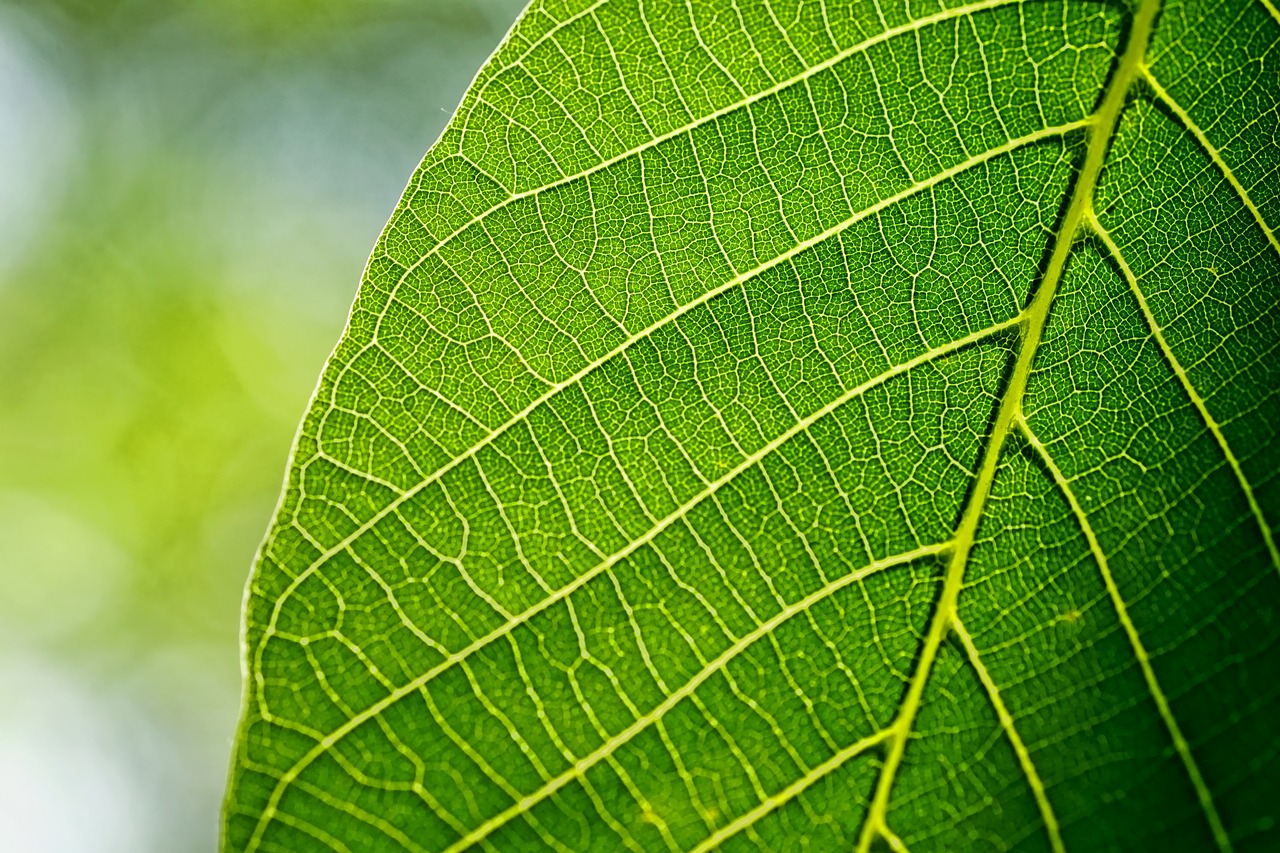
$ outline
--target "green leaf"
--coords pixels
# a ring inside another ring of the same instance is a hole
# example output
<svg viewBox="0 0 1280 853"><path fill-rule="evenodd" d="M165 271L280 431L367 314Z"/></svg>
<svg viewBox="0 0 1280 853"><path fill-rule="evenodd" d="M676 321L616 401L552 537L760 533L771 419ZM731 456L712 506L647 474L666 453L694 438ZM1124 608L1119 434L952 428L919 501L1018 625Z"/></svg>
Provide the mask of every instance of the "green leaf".
<svg viewBox="0 0 1280 853"><path fill-rule="evenodd" d="M1280 559L1272 527L1280 516L1280 16L1271 0L982 0L970 4L536 0L477 78L451 124L414 176L372 257L351 316L299 433L283 500L247 591L247 694L226 807L224 846L235 851L366 850L1275 850L1280 843Z"/></svg>

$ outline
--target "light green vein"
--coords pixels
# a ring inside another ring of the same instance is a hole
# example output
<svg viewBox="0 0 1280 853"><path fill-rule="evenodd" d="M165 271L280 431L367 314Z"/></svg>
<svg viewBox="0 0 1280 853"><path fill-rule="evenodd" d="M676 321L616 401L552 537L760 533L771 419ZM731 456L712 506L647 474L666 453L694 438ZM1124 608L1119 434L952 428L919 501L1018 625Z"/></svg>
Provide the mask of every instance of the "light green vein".
<svg viewBox="0 0 1280 853"><path fill-rule="evenodd" d="M1157 344L1185 392L1218 445L1234 475L1263 538L1273 564L1280 572L1280 553L1271 528L1237 457L1230 446L1220 426L1209 410L1206 402L1196 389L1182 364L1174 353L1148 303L1136 277L1116 243L1096 219L1092 218L1089 223L1119 267L1138 303L1144 318Z"/></svg>
<svg viewBox="0 0 1280 853"><path fill-rule="evenodd" d="M970 664L977 674L996 713L1001 726L1014 750L1040 812L1053 853L1066 853L1058 822L1042 781L1031 758L1030 753L1015 727L1013 718L1003 701L998 686L982 661L977 646L960 619L956 617L952 622L951 628L965 650Z"/></svg>
<svg viewBox="0 0 1280 853"><path fill-rule="evenodd" d="M1023 322L1023 314L916 356L855 387L798 422L786 431L751 455L635 540L570 583L503 625L464 648L356 715L320 741L280 777L259 819L245 852L250 853L258 848L266 827L277 813L280 800L290 783L317 758L363 723L379 714L406 696L414 693L446 669L456 664L572 594L648 543L696 506L790 440L811 427L818 421L868 391L923 364L977 343Z"/></svg>
<svg viewBox="0 0 1280 853"><path fill-rule="evenodd" d="M248 643L248 623L242 636L242 655L246 664L253 662L257 691L253 693L261 718L306 733L306 728L299 722L277 719L269 711L264 686L263 657L269 640L276 635L283 609L303 582L321 569L332 558L350 547L403 505L436 482L442 490L448 485L441 479L454 468L468 460L479 462L477 454L517 425L527 422L531 414L614 359L624 357L629 348L720 295L906 199L1012 150L1087 128L1087 149L1062 218L1050 244L1051 253L1027 306L1018 316L915 356L856 386L802 419L792 409L793 425L751 456L742 456L741 462L721 478L705 484L703 490L663 519L655 519L646 511L648 530L615 553L606 555L579 534L566 498L553 478L552 484L565 509L572 531L596 552L599 562L558 590L543 584L544 598L521 613L499 611L505 622L499 628L452 653L441 647L442 662L417 676L406 671L405 676L413 679L398 688L386 681L353 645L350 649L389 690L382 699L358 712L357 707L345 711L350 719L329 733L310 732L317 742L281 775L278 775L266 806L261 812L236 811L256 823L246 851L273 848L265 834L273 821L294 827L312 840L302 840L347 850L342 841L280 809L282 800L291 789L317 795L306 774L312 764L371 719L386 727L386 719L379 715L404 698L421 693L431 702L430 683L449 667L460 665L465 670L470 657L503 638L511 640L518 627L562 602L568 607L576 630L577 619L570 596L601 576L610 576L611 569L639 549L651 545L664 532L725 485L756 466L776 450L821 419L871 389L926 363L1016 327L1021 335L1008 363L1012 368L995 404L994 422L987 440L982 444L971 492L955 530L947 542L907 551L869 564L825 585L794 605L790 605L737 640L673 693L662 684L663 701L644 713L631 707L631 725L609 737L597 721L596 729L605 743L580 759L569 754L548 723L538 698L529 687L541 721L567 761L570 769L552 777L540 764L541 787L527 795L507 785L512 804L470 830L457 822L443 807L428 805L452 824L461 837L449 849L451 852L478 845L491 850L490 836L521 816L538 832L544 843L568 851L563 844L540 829L536 815L530 813L539 804L576 782L582 784L606 822L619 827L594 796L586 775L603 762L616 762L615 753L647 729L664 725L664 716L683 700L698 703L703 699L697 689L718 673L730 675L725 671L733 659L764 638L771 640L780 624L801 613L811 620L810 609L820 600L876 572L927 557L947 557L936 602L899 707L891 724L837 751L833 741L829 758L812 767L797 761L801 776L776 792L766 794L756 782L757 805L718 829L708 821L706 831L713 833L694 848L702 853L749 829L767 815L801 795L815 783L869 750L887 744L881 769L860 830L857 853L867 853L873 844L886 844L895 851L906 851L906 846L889 826L889 813L896 773L903 763L916 718L930 683L933 666L948 633L953 631L983 686L1033 792L1054 853L1065 853L1059 825L1030 753L1015 727L996 683L959 616L968 558L975 543L1009 433L1017 431L1040 456L1059 490L1063 493L1095 559L1119 622L1127 637L1146 684L1192 786L1219 850L1230 853L1232 844L1211 794L1155 673L1155 667L1130 617L1104 553L1066 477L1027 424L1021 407L1054 298L1077 239L1091 228L1110 252L1132 290L1155 341L1211 434L1214 436L1249 504L1275 568L1280 571L1280 550L1244 471L1204 400L1171 350L1135 276L1110 236L1097 222L1093 194L1127 96L1139 78L1149 86L1155 98L1169 109L1190 135L1194 137L1249 210L1274 250L1280 253L1276 234L1205 133L1166 92L1145 64L1145 53L1161 0L1131 0L1131 16L1126 45L1104 89L1101 102L1089 118L1057 127L1051 126L974 156L852 215L752 269L737 275L683 305L673 298L670 313L638 332L621 329L625 340L592 362L584 353L579 363L586 363L577 373L561 381L543 381L547 390L435 471L416 471L419 481L375 511L374 515L330 548L317 547L318 556L293 577L276 600L268 624L263 629L251 656ZM414 269L472 226L481 223L495 211L604 169L805 81L854 55L903 34L918 33L927 26L947 20L961 20L980 11L1023 2L1023 0L983 0L890 28L793 76L659 136L652 136L642 144L545 185L509 195L482 213L477 214L438 242L409 266L391 291L391 299ZM390 841L412 849L418 844L378 817L351 806L351 816L386 833ZM467 675L479 700L514 736L517 728L483 693L469 669ZM305 656L316 671L320 687L342 708L341 700L327 683L317 659L309 649ZM462 568L461 562L456 563L471 591L493 602ZM629 794L643 807L646 805L628 781L625 772L620 773ZM1277 23L1280 15L1271 0L1260 0ZM242 726L247 730L250 693L246 688ZM250 613L248 595L259 594L255 580L246 591L245 614ZM527 685L529 681L516 648L517 666ZM293 471L298 452L297 440L290 455L290 469ZM247 768L247 752L238 753L234 760ZM447 727L443 713L431 706L432 715ZM601 0L575 17L586 16L607 0ZM329 797L317 797L335 808L341 804ZM408 192L401 208L412 214ZM258 553L258 572L263 571L264 552ZM708 715L709 724L719 729L721 722ZM464 739L454 744L472 754ZM473 807L472 820L480 820L481 812ZM507 534L516 536L517 531L507 522ZM375 344L384 317L378 317ZM453 125L465 134L465 121ZM326 369L337 367L332 354ZM320 545L304 529L302 532L313 544ZM664 836L668 847L673 847L670 835ZM457 410L457 406L441 396L440 399ZM870 728L878 728L882 724L874 719ZM623 842L635 840L621 832ZM549 380L561 373L548 371ZM587 651L579 629L580 646ZM353 775L358 784L370 784ZM375 572L373 579L385 588ZM536 434L533 442L541 454ZM627 486L635 493L635 487L627 480ZM465 158L460 145L457 156ZM542 455L550 474L550 463ZM276 518L283 518L278 506Z"/></svg>
<svg viewBox="0 0 1280 853"><path fill-rule="evenodd" d="M329 833L309 822L291 815L286 815L281 817L283 823L314 839L325 846L331 853L356 853L352 849L340 840Z"/></svg>
<svg viewBox="0 0 1280 853"><path fill-rule="evenodd" d="M429 849L424 847L408 835L380 816L361 808L321 787L307 783L299 782L298 788L338 812L362 823L392 839L409 853L430 853ZM352 774L364 785L370 785L374 780L362 779L358 775ZM353 773L354 768L344 764L344 772Z"/></svg>
<svg viewBox="0 0 1280 853"><path fill-rule="evenodd" d="M1202 810L1206 817L1218 848L1223 853L1232 852L1232 844L1218 813L1212 797L1155 673L1150 657L1128 612L1127 607L1111 572L1107 557L1099 542L1084 510L1065 476L1051 456L1046 446L1033 432L1023 418L1019 418L1018 425L1027 442L1035 449L1068 503L1085 537L1092 555L1097 563L1109 596L1132 648L1151 695L1189 777Z"/></svg>
<svg viewBox="0 0 1280 853"><path fill-rule="evenodd" d="M1092 210L1094 191L1131 84L1139 72L1159 9L1159 0L1143 0L1134 12L1128 40L1090 122L1087 150L1056 236L1045 272L1023 316L1022 335L1014 365L1002 397L973 489L956 531L955 544L939 599L898 715L892 725L894 732L870 808L855 853L867 853L877 838L888 840L890 832L887 817L890 794L941 643L954 623L959 596L967 563L1006 440L1018 417L1051 306L1081 226Z"/></svg>
<svg viewBox="0 0 1280 853"><path fill-rule="evenodd" d="M1150 69L1144 65L1141 70L1144 81L1151 89L1156 96L1179 120L1187 131L1196 139L1218 169L1235 191L1243 204L1247 208L1275 251L1280 255L1280 242L1277 238L1272 227L1268 224L1260 210L1225 161L1220 152L1209 140L1204 132L1181 105L1177 103L1158 81Z"/></svg>

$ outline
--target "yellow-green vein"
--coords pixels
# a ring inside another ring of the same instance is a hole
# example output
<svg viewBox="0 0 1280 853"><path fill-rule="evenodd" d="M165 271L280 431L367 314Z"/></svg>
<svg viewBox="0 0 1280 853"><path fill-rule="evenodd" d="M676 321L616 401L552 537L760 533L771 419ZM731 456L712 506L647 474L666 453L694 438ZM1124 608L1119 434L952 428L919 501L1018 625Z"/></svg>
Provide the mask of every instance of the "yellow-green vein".
<svg viewBox="0 0 1280 853"><path fill-rule="evenodd" d="M1067 501L1082 531L1101 574L1106 588L1138 663L1150 693L1189 777L1219 850L1223 853L1231 853L1232 844L1218 813L1211 794L1201 774L1190 747L1182 733L1154 670L1150 657L1128 612L1127 606L1111 572L1108 560L1085 513L1068 480L1049 453L1047 447L1033 432L1024 419L1019 418L1018 425L1025 439L1036 452L1050 473L1055 483Z"/></svg>
<svg viewBox="0 0 1280 853"><path fill-rule="evenodd" d="M798 796L815 783L836 770L852 759L879 745L892 734L892 730L887 728L861 739L838 751L825 761L809 770L785 788L716 831L692 849L689 853L705 853L716 848L725 841L753 825L763 817Z"/></svg>
<svg viewBox="0 0 1280 853"><path fill-rule="evenodd" d="M749 280L919 192L941 183L994 158L1035 143L1060 137L1086 126L1087 119L1063 125L1039 130L972 157L861 211L749 271L743 273L686 304L628 339L563 382L553 386L505 423L439 468L417 485L393 499L352 532L326 550L293 578L277 598L261 641L255 651L255 672L261 672L261 655L266 641L274 632L284 607L298 587L329 559L343 551L380 521L463 462L470 459L563 390L579 383L602 365L626 352L629 348L685 314Z"/></svg>
<svg viewBox="0 0 1280 853"><path fill-rule="evenodd" d="M589 770L664 716L680 702L693 696L697 688L723 669L739 654L798 614L803 613L841 589L881 571L944 553L951 547L949 542L920 548L877 561L835 580L795 603L783 609L729 646L694 677L669 695L664 701L567 770L483 823L448 847L443 853L459 853L482 840L514 818L528 811L566 785L584 776ZM883 730L860 741L838 753L819 767L825 767L843 756L845 761L851 755L850 750L861 751L866 742L876 742L884 736ZM762 805L778 798L780 794L765 800Z"/></svg>
<svg viewBox="0 0 1280 853"><path fill-rule="evenodd" d="M1156 78L1150 68L1144 65L1141 70L1144 82L1148 85L1158 100L1164 104L1178 119L1186 130L1196 139L1251 214L1274 250L1280 255L1280 242L1277 238L1272 227L1267 223L1260 210L1227 164L1219 151L1209 140L1204 132L1179 103L1173 99Z"/></svg>
<svg viewBox="0 0 1280 853"><path fill-rule="evenodd" d="M997 684L982 661L977 646L958 616L953 619L951 627L965 651L969 662L977 674L997 715L999 721L1016 755L1039 809L1053 853L1065 853L1065 847L1061 837L1059 825L1041 778L1032 761L1029 751L1015 727L1013 718L1002 698Z"/></svg>
<svg viewBox="0 0 1280 853"><path fill-rule="evenodd" d="M1209 410L1206 402L1196 389L1182 364L1174 353L1150 307L1136 277L1117 244L1095 218L1091 218L1089 223L1119 268L1139 305L1145 321L1162 353L1189 399L1221 450L1241 489L1261 534L1273 564L1280 573L1280 553L1271 528L1237 457L1230 446L1220 426Z"/></svg>

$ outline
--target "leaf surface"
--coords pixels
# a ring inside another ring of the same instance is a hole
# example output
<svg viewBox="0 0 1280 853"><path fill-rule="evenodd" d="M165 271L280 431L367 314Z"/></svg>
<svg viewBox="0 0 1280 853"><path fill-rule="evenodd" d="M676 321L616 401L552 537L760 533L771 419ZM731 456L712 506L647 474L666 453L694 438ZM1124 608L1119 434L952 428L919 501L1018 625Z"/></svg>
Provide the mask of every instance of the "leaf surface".
<svg viewBox="0 0 1280 853"><path fill-rule="evenodd" d="M225 813L224 846L232 851L367 850L1268 850L1280 845L1280 557L1272 528L1280 516L1280 15L1270 0L986 0L969 3L534 1L473 84L451 124L415 174L372 256L350 318L299 433L281 506L250 581L246 604L247 689Z"/></svg>

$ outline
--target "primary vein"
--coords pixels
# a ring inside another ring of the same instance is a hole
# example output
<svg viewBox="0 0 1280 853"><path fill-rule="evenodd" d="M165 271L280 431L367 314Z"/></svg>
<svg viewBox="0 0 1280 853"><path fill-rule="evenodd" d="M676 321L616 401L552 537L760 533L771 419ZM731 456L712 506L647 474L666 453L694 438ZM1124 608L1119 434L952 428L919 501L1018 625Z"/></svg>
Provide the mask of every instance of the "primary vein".
<svg viewBox="0 0 1280 853"><path fill-rule="evenodd" d="M876 838L896 839L889 829L887 815L890 794L942 642L955 625L958 600L967 564L994 480L1004 444L1021 413L1021 407L1051 307L1080 227L1092 213L1094 192L1128 91L1140 72L1160 4L1158 0L1142 0L1134 14L1129 38L1099 105L1090 118L1087 149L1044 274L1023 317L1021 338L1013 371L1005 388L969 501L959 523L942 590L900 711L895 719L885 761L857 844L857 853L867 853Z"/></svg>

